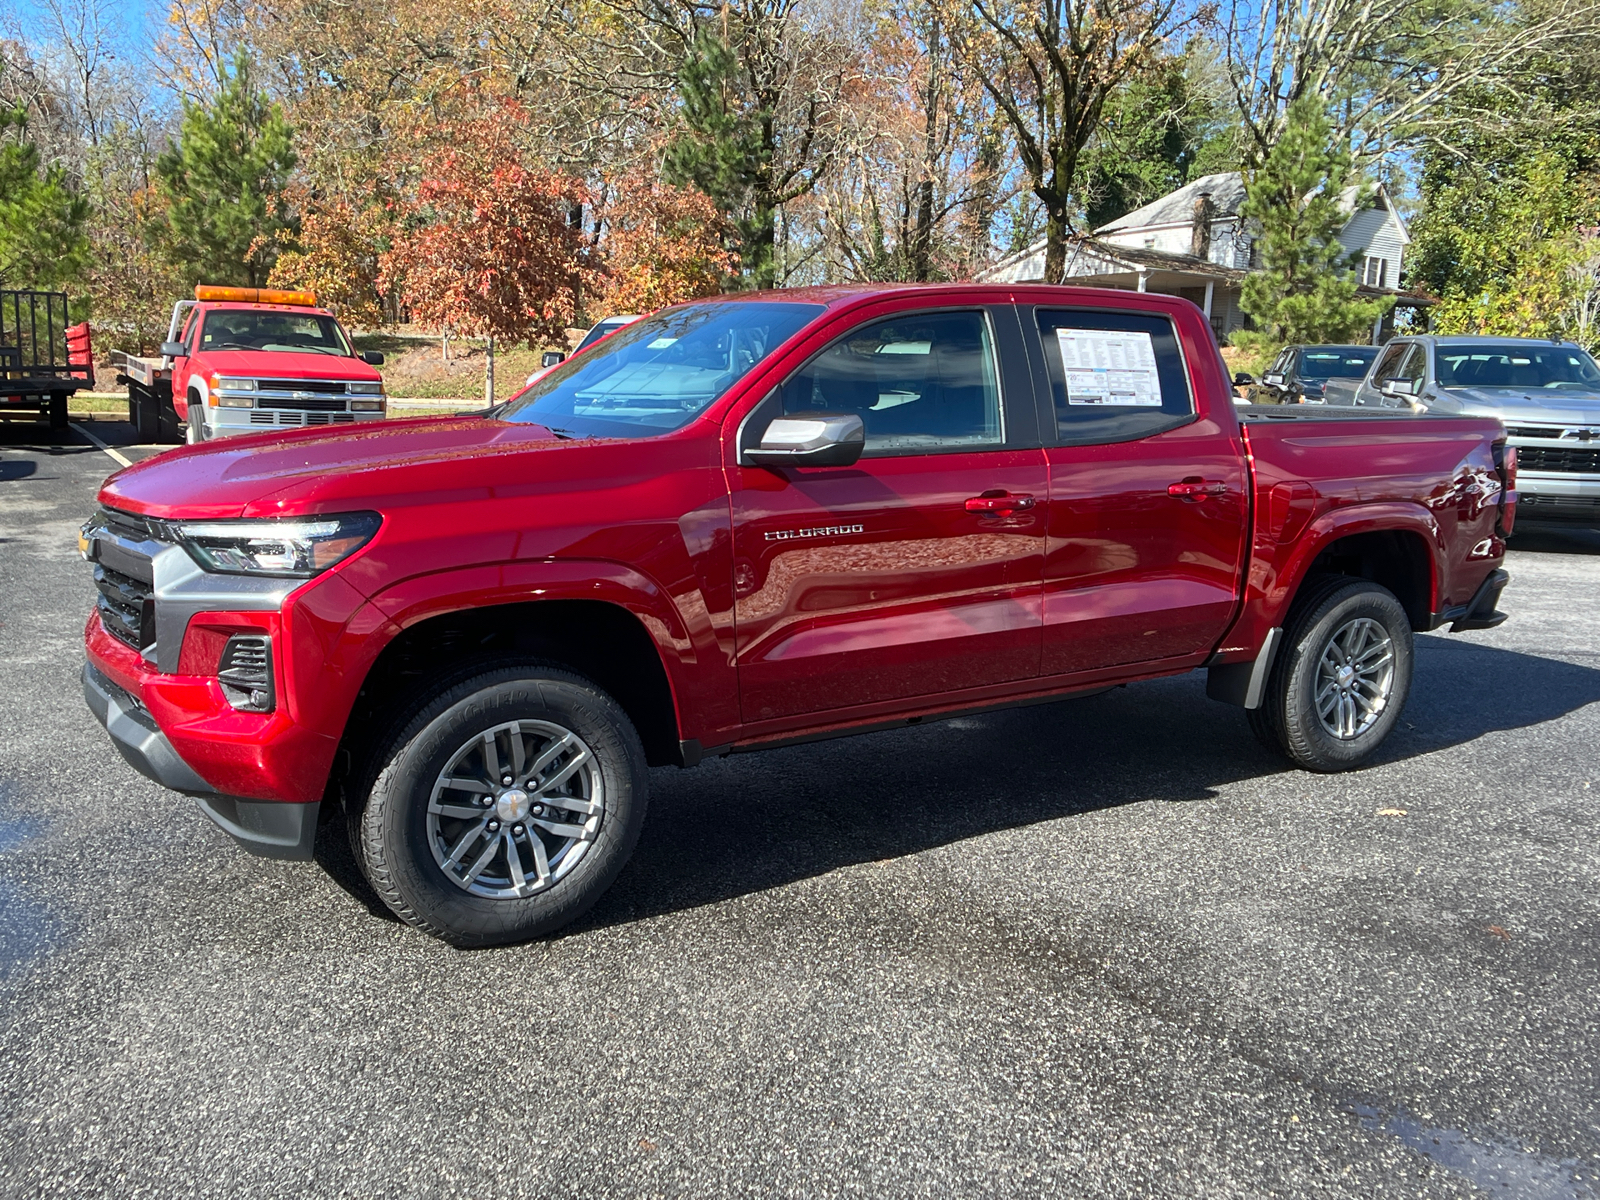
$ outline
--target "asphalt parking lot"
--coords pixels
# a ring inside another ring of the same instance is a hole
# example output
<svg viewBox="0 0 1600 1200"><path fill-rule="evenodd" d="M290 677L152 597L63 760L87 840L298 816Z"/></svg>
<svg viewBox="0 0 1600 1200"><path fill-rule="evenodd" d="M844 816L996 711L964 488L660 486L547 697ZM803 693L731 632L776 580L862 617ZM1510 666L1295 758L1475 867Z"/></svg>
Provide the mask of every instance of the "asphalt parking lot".
<svg viewBox="0 0 1600 1200"><path fill-rule="evenodd" d="M1416 684L1403 724L1371 767L1342 777L1305 775L1257 747L1240 711L1207 701L1199 673L1080 700L655 772L651 812L636 859L591 917L556 940L504 950L456 952L374 911L341 863L283 864L246 857L187 802L136 775L113 751L79 692L80 636L93 588L74 536L113 460L82 436L0 423L0 1195L155 1197L1039 1196L1600 1197L1600 533L1525 535L1510 555L1509 622L1494 632L1420 636ZM144 457L124 423L87 427L127 458Z"/></svg>

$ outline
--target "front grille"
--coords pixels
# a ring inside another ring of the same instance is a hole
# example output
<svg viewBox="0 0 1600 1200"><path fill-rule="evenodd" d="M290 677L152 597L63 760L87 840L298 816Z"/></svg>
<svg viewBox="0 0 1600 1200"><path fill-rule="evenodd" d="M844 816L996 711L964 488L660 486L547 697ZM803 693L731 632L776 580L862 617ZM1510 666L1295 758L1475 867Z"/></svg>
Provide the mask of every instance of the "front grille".
<svg viewBox="0 0 1600 1200"><path fill-rule="evenodd" d="M97 563L93 572L98 593L97 606L102 623L111 634L137 650L142 650L153 641L154 613L150 585Z"/></svg>
<svg viewBox="0 0 1600 1200"><path fill-rule="evenodd" d="M257 409L292 410L319 412L338 412L346 410L345 400L315 397L299 398L293 397L259 396L256 402Z"/></svg>
<svg viewBox="0 0 1600 1200"><path fill-rule="evenodd" d="M1519 471L1543 471L1559 473L1600 473L1600 449L1590 449L1524 446L1518 446Z"/></svg>
<svg viewBox="0 0 1600 1200"><path fill-rule="evenodd" d="M309 392L314 394L345 396L347 389L344 381L294 380L280 380L264 379L257 382L257 389L263 391Z"/></svg>
<svg viewBox="0 0 1600 1200"><path fill-rule="evenodd" d="M1507 435L1513 437L1555 439L1559 439L1563 431L1563 427L1513 426L1507 425Z"/></svg>
<svg viewBox="0 0 1600 1200"><path fill-rule="evenodd" d="M148 541L159 536L157 529L153 523L144 517L114 509L102 508L98 515L98 523L110 532L120 537L136 542Z"/></svg>

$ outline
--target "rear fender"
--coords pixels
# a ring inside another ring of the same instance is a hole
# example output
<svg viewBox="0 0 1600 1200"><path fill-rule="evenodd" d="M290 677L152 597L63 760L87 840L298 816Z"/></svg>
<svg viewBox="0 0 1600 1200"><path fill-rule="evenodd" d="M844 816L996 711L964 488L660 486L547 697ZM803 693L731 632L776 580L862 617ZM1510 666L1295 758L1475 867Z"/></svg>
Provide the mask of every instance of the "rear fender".
<svg viewBox="0 0 1600 1200"><path fill-rule="evenodd" d="M1353 535L1376 532L1399 532L1417 536L1427 548L1429 611L1438 611L1440 582L1447 567L1445 539L1434 515L1423 505L1407 501L1388 501L1337 507L1314 519L1294 541L1283 545L1258 534L1247 579L1245 603L1239 619L1223 640L1212 661L1219 663L1254 659L1271 629L1283 625L1295 595L1315 559L1334 542Z"/></svg>

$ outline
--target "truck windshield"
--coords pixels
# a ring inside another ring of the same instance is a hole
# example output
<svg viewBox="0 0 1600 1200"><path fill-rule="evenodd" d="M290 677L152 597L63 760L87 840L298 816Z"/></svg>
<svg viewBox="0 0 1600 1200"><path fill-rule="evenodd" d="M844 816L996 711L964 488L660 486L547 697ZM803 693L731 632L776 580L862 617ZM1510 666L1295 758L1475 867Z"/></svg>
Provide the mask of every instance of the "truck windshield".
<svg viewBox="0 0 1600 1200"><path fill-rule="evenodd" d="M1332 378L1359 379L1365 376L1377 353L1375 348L1309 349L1303 352L1300 370L1302 378L1313 380L1326 380Z"/></svg>
<svg viewBox="0 0 1600 1200"><path fill-rule="evenodd" d="M330 316L267 310L223 310L207 312L202 326L200 349L209 351L242 350L277 352L301 352L348 356L353 353L338 323Z"/></svg>
<svg viewBox="0 0 1600 1200"><path fill-rule="evenodd" d="M1438 350L1438 381L1441 386L1465 388L1576 389L1589 390L1600 388L1600 368L1586 352L1575 347L1551 344L1547 346L1462 345L1440 346Z"/></svg>
<svg viewBox="0 0 1600 1200"><path fill-rule="evenodd" d="M541 424L568 436L623 437L653 436L677 429L696 417L764 358L824 311L822 306L804 303L728 301L685 305L633 323L552 371L494 416L502 420Z"/></svg>

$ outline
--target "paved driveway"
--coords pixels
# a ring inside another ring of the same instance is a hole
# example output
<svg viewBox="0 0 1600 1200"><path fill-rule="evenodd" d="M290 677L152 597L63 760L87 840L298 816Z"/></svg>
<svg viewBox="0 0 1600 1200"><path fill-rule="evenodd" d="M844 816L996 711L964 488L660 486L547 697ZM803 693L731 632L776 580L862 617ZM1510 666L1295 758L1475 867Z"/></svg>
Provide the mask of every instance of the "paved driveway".
<svg viewBox="0 0 1600 1200"><path fill-rule="evenodd" d="M112 461L75 432L53 444L30 427L0 427L0 1196L118 1196L1432 1196L1600 1197L1600 849L1600 535L1526 538L1512 554L1507 626L1484 634L1420 636L1417 684L1402 727L1369 770L1326 778L1294 771L1256 746L1239 711L1206 701L1199 674L1080 700L658 772L638 857L593 915L563 937L526 947L458 953L376 913L340 855L298 866L247 858L192 808L123 765L83 704L76 679L91 584L73 537ZM101 423L101 440L127 443L126 427Z"/></svg>

